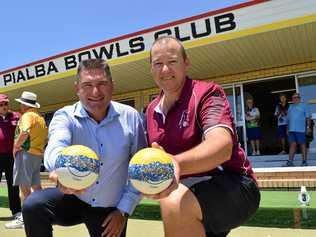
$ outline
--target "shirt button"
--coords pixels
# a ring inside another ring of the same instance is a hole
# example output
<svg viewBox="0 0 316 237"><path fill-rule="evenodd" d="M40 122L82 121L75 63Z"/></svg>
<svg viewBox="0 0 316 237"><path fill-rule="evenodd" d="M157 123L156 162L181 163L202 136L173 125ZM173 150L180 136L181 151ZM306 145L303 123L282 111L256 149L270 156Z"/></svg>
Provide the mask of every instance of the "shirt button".
<svg viewBox="0 0 316 237"><path fill-rule="evenodd" d="M96 184L99 184L99 181L96 181Z"/></svg>
<svg viewBox="0 0 316 237"><path fill-rule="evenodd" d="M103 166L103 163L101 161L100 165Z"/></svg>
<svg viewBox="0 0 316 237"><path fill-rule="evenodd" d="M95 198L93 198L92 201L95 202Z"/></svg>

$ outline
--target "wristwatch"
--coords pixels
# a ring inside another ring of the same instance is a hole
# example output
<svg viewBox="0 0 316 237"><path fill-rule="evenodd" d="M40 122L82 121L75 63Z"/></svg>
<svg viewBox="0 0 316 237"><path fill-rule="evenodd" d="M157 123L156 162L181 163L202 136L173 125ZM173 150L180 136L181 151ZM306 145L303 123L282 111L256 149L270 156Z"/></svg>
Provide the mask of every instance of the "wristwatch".
<svg viewBox="0 0 316 237"><path fill-rule="evenodd" d="M128 218L129 216L129 214L120 210L118 207L117 209L121 214L123 217Z"/></svg>

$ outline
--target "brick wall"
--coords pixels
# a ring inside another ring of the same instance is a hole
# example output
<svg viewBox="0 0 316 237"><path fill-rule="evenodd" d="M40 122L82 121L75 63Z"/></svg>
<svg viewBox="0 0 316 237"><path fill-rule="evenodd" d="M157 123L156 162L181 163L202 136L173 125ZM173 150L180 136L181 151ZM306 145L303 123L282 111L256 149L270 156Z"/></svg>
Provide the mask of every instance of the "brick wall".
<svg viewBox="0 0 316 237"><path fill-rule="evenodd" d="M305 186L311 188L316 188L316 167L283 167L279 168L260 168L254 169L257 178L258 184L260 188L298 188L301 186Z"/></svg>

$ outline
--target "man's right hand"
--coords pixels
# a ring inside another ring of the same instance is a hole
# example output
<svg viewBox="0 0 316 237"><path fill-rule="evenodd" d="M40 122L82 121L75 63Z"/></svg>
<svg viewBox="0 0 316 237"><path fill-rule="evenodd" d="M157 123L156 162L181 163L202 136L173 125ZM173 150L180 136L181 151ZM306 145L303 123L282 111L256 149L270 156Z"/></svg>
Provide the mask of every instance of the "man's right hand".
<svg viewBox="0 0 316 237"><path fill-rule="evenodd" d="M85 189L78 190L70 188L69 188L65 186L64 186L59 182L58 181L58 176L56 172L54 171L53 171L49 173L49 180L50 178L53 182L57 183L57 187L61 190L60 191L66 194L75 194L79 195L84 193L87 190Z"/></svg>

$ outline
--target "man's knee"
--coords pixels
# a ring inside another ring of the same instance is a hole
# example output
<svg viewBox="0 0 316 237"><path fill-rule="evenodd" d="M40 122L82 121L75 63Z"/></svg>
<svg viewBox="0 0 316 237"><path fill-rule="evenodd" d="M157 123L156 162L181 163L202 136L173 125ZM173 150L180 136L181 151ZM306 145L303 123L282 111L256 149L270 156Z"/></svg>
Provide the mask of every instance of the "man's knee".
<svg viewBox="0 0 316 237"><path fill-rule="evenodd" d="M25 196L26 197L30 195L31 191L31 187L23 185L20 185L20 190L24 197Z"/></svg>
<svg viewBox="0 0 316 237"><path fill-rule="evenodd" d="M44 205L42 198L40 194L40 192L34 192L26 198L23 204L22 209L23 216L26 215L33 215L40 212Z"/></svg>
<svg viewBox="0 0 316 237"><path fill-rule="evenodd" d="M160 200L161 210L166 213L177 215L181 215L183 219L185 217L197 219L201 219L202 217L201 210L198 202L196 198L192 192L185 187L183 185L183 187L175 191L170 195L166 198Z"/></svg>
<svg viewBox="0 0 316 237"><path fill-rule="evenodd" d="M165 198L160 200L160 205L163 210L166 210L171 212L174 211L178 210L180 205L180 199L177 198L172 196L173 197L169 196Z"/></svg>

